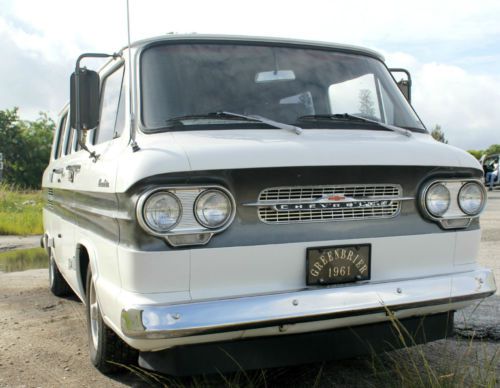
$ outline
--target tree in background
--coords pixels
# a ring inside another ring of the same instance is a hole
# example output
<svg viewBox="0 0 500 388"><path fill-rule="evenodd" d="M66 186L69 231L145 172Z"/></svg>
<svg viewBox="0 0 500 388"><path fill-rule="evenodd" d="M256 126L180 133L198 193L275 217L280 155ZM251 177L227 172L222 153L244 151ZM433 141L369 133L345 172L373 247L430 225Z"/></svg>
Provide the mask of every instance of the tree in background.
<svg viewBox="0 0 500 388"><path fill-rule="evenodd" d="M484 151L487 155L496 154L500 154L500 144L493 144L485 151Z"/></svg>
<svg viewBox="0 0 500 388"><path fill-rule="evenodd" d="M17 165L17 161L22 159L26 146L25 140L21 134L21 124L17 112L17 107L11 110L0 111L0 151L3 155L4 164L3 177L4 181L11 183L16 183L15 177L19 174L19 166Z"/></svg>
<svg viewBox="0 0 500 388"><path fill-rule="evenodd" d="M360 103L359 110L362 115L370 117L374 117L375 115L375 111L374 107L375 105L373 99L371 95L371 91L367 89L361 89L359 93L359 101Z"/></svg>
<svg viewBox="0 0 500 388"><path fill-rule="evenodd" d="M485 151L479 150L470 150L466 151L468 152L472 155L478 160L483 156L484 152Z"/></svg>
<svg viewBox="0 0 500 388"><path fill-rule="evenodd" d="M53 120L44 113L41 113L38 119L34 121L21 120L18 115L18 108L9 110L0 111L0 151L3 155L4 163L4 171L3 178L7 183L16 185L27 188L38 188L41 186L42 174L49 160L54 129L55 126Z"/></svg>
<svg viewBox="0 0 500 388"><path fill-rule="evenodd" d="M434 129L431 132L431 136L436 140L443 143L448 144L448 140L446 139L443 131L442 130L440 125L435 125Z"/></svg>
<svg viewBox="0 0 500 388"><path fill-rule="evenodd" d="M494 154L500 154L500 144L492 144L488 149L484 150L469 150L467 151L477 159L480 160L482 156L486 156Z"/></svg>

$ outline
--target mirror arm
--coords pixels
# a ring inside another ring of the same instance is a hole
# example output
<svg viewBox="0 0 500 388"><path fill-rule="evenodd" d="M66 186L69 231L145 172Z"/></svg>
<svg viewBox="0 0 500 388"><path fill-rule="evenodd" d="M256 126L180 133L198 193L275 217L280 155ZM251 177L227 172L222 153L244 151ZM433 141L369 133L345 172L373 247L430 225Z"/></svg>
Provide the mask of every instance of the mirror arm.
<svg viewBox="0 0 500 388"><path fill-rule="evenodd" d="M95 152L96 151L91 151L82 141L81 136L82 138L82 131L80 130L78 131L77 132L77 142L78 144L81 148L89 153L89 158L92 158L94 163L99 159L100 155Z"/></svg>
<svg viewBox="0 0 500 388"><path fill-rule="evenodd" d="M97 161L100 155L96 154L96 152L91 150L82 142L81 137L82 131L80 119L79 98L79 80L81 67L80 65L81 61L85 58L111 58L115 59L122 56L118 53L109 54L101 53L85 53L80 55L77 59L75 69L75 91L77 101L75 105L76 107L76 121L77 141L78 144L81 148L89 153L89 157L95 162Z"/></svg>
<svg viewBox="0 0 500 388"><path fill-rule="evenodd" d="M410 103L411 105L411 96L412 80L410 72L406 69L402 68L389 68L390 73L398 72L406 74L407 78L408 88L408 100ZM394 81L397 83L397 82L393 76Z"/></svg>
<svg viewBox="0 0 500 388"><path fill-rule="evenodd" d="M408 84L411 88L412 84L412 81L410 72L406 69L402 68L389 68L389 70L391 73L394 72L400 72L405 73L408 78Z"/></svg>

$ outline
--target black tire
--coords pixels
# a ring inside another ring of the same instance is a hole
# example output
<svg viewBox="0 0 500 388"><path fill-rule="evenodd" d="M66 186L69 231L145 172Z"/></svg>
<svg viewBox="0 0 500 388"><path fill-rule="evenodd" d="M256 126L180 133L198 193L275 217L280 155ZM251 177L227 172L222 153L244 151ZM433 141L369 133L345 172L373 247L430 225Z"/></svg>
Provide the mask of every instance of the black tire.
<svg viewBox="0 0 500 388"><path fill-rule="evenodd" d="M58 268L53 255L52 251L50 251L49 256L49 286L51 291L55 296L62 297L69 295L72 291L68 284L62 275Z"/></svg>
<svg viewBox="0 0 500 388"><path fill-rule="evenodd" d="M127 366L131 364L133 365L137 364L138 355L138 351L129 346L115 333L104 323L97 300L95 289L92 279L92 272L89 264L87 272L86 287L86 305L87 323L89 346L90 359L94 366L103 374L111 374L128 371L122 365Z"/></svg>

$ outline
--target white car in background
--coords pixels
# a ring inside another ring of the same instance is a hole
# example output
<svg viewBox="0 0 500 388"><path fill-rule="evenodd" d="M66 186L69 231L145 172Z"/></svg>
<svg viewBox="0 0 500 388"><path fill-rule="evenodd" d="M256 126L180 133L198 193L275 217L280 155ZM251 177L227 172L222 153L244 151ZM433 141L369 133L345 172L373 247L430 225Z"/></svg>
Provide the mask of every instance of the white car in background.
<svg viewBox="0 0 500 388"><path fill-rule="evenodd" d="M81 61L96 54L80 56L73 76L71 102L61 113L50 162L43 176L45 245L50 255L51 291L60 296L72 290L87 306L91 361L101 372L112 372L118 363L137 362L146 368L174 374L191 374L268 367L333 359L402 346L393 330L396 318L417 343L443 338L452 332L454 311L496 292L493 273L475 263L481 236L479 217L486 200L482 167L470 154L433 140L410 105L410 79L396 83L380 54L366 49L334 44L281 39L226 36L172 35L137 42L112 56L97 73L80 66Z"/></svg>

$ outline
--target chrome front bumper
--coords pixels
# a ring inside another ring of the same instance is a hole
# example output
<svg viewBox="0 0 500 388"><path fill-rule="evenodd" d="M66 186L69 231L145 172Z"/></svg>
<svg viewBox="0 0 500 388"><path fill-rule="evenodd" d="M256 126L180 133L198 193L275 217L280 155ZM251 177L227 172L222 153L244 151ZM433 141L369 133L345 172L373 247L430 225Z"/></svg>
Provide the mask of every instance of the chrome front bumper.
<svg viewBox="0 0 500 388"><path fill-rule="evenodd" d="M121 313L121 328L124 335L131 338L174 338L275 326L285 324L317 321L336 318L384 313L388 315L392 312L404 310L420 309L421 316L426 314L425 308L441 306L443 312L456 309L458 304L486 297L496 292L495 280L492 271L485 269L478 270L439 276L380 283L351 284L343 286L309 289L294 292L212 300L179 304L126 306Z"/></svg>

